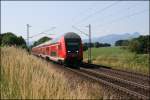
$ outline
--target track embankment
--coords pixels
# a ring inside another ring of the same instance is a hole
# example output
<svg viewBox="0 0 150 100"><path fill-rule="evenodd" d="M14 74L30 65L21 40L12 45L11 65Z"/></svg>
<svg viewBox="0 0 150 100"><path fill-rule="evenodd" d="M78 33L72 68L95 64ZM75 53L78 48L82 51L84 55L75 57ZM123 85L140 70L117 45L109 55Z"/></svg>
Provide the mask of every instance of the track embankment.
<svg viewBox="0 0 150 100"><path fill-rule="evenodd" d="M109 67L97 65L85 63L84 63L80 66L80 70L73 69L67 68L70 70L84 76L89 78L90 79L97 81L103 84L118 90L136 98L141 99L149 99L150 94L150 88L149 84L150 80L149 81L149 76L144 75L136 73L114 69L109 68Z"/></svg>
<svg viewBox="0 0 150 100"><path fill-rule="evenodd" d="M125 71L120 70L116 69L111 69L110 67L98 65L85 63L83 63L80 65L80 69L76 69L70 68L72 66L67 67L60 65L62 69L68 70L77 74L80 76L88 78L90 80L95 81L109 88L111 88L115 90L119 91L120 95L122 93L128 95L132 100L132 98L137 99L149 99L150 97L150 89L149 82L150 84L149 76L144 75L137 73L136 73Z"/></svg>

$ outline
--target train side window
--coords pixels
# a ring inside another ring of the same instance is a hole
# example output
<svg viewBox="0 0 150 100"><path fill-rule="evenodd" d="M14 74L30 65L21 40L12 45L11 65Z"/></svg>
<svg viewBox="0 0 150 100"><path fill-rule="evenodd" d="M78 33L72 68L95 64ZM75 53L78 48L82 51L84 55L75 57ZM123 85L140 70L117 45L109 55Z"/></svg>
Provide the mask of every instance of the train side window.
<svg viewBox="0 0 150 100"><path fill-rule="evenodd" d="M51 54L51 56L56 56L56 52L54 51L52 51Z"/></svg>
<svg viewBox="0 0 150 100"><path fill-rule="evenodd" d="M49 47L47 47L46 49L47 53L49 51Z"/></svg>
<svg viewBox="0 0 150 100"><path fill-rule="evenodd" d="M61 45L58 45L58 49L61 50Z"/></svg>

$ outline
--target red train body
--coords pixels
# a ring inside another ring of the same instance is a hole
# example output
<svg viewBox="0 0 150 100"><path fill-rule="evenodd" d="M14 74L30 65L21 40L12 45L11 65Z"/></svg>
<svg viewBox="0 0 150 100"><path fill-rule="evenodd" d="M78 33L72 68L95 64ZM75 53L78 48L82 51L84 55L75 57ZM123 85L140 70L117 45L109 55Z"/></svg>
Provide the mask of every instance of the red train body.
<svg viewBox="0 0 150 100"><path fill-rule="evenodd" d="M75 63L76 64L80 64L82 62L83 58L83 50L82 41L80 37L80 36L75 33L71 32L67 33L62 36L61 37L51 41L46 42L42 44L32 48L32 54L43 57L44 58L49 59L53 61L59 62L60 63L71 64L71 65Z"/></svg>

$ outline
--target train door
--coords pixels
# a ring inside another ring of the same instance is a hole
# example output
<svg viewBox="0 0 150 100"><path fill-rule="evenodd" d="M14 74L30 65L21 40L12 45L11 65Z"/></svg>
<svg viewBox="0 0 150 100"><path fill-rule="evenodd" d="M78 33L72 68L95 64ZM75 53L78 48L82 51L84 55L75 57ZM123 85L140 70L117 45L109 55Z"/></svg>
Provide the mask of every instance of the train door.
<svg viewBox="0 0 150 100"><path fill-rule="evenodd" d="M56 45L56 56L59 57L59 52L58 45Z"/></svg>
<svg viewBox="0 0 150 100"><path fill-rule="evenodd" d="M58 45L58 55L61 59L62 57L62 47L60 42Z"/></svg>
<svg viewBox="0 0 150 100"><path fill-rule="evenodd" d="M48 54L50 57L51 51L51 46L47 47L49 48Z"/></svg>
<svg viewBox="0 0 150 100"><path fill-rule="evenodd" d="M50 54L52 57L56 57L57 55L57 50L55 45L54 45L52 46L51 47L51 54Z"/></svg>
<svg viewBox="0 0 150 100"><path fill-rule="evenodd" d="M46 50L46 55L50 54L49 53L49 47L47 45Z"/></svg>

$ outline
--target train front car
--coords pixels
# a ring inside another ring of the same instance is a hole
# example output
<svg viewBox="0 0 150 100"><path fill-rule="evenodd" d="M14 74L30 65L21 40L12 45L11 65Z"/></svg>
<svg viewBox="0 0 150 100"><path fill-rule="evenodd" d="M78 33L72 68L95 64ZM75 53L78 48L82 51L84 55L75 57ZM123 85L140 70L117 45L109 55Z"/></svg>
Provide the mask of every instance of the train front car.
<svg viewBox="0 0 150 100"><path fill-rule="evenodd" d="M77 67L78 67L81 62L82 62L83 58L83 54L82 41L80 37L80 36L75 33L71 32L68 33L67 32L64 36L66 51L66 58L65 62L67 65L71 65Z"/></svg>

